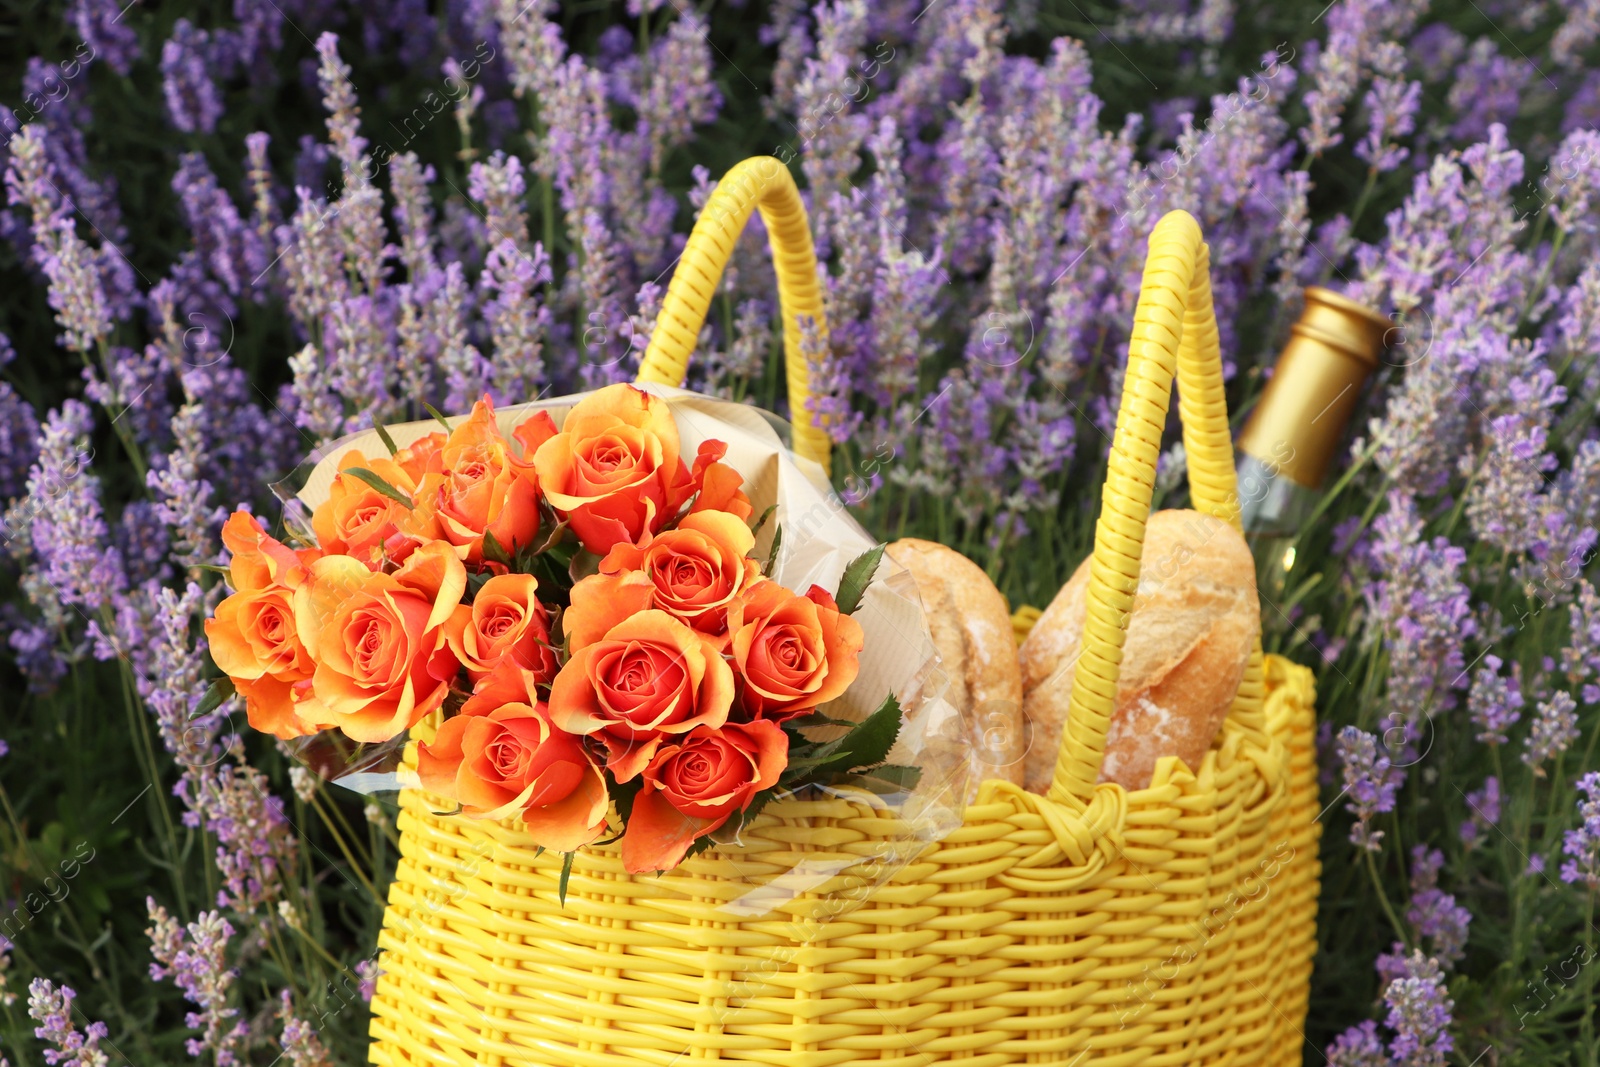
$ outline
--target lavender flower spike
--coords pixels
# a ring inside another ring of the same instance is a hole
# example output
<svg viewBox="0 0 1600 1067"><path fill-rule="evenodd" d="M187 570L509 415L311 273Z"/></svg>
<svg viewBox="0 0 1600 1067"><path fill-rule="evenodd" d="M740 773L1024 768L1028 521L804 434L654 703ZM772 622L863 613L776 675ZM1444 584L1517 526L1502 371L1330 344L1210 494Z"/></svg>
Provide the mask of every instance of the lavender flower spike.
<svg viewBox="0 0 1600 1067"><path fill-rule="evenodd" d="M285 988L281 993L278 1016L282 1023L280 1046L291 1067L333 1067L334 1061L319 1038L316 1028L293 1013L291 993Z"/></svg>
<svg viewBox="0 0 1600 1067"><path fill-rule="evenodd" d="M1405 974L1391 983L1383 996L1389 1009L1385 1022L1396 1033L1388 1045L1392 1063L1408 1067L1444 1067L1447 1056L1453 1049L1453 1040L1449 1032L1454 1004L1446 992L1439 962L1425 956L1419 951L1414 951L1404 964Z"/></svg>
<svg viewBox="0 0 1600 1067"><path fill-rule="evenodd" d="M1518 673L1514 666L1510 674L1503 677L1498 673L1502 663L1500 658L1491 654L1484 657L1484 666L1475 673L1469 700L1469 711L1472 721L1479 729L1476 739L1494 745L1504 744L1507 740L1507 732L1519 719L1523 700Z"/></svg>
<svg viewBox="0 0 1600 1067"><path fill-rule="evenodd" d="M52 1067L107 1067L110 1058L98 1046L109 1034L106 1024L99 1021L92 1022L80 1033L72 1019L73 1003L77 995L70 987L59 986L43 978L36 978L29 985L28 1009L30 1017L40 1024L34 1031L36 1037L55 1046L43 1052L45 1062Z"/></svg>
<svg viewBox="0 0 1600 1067"><path fill-rule="evenodd" d="M1545 777L1544 763L1558 756L1580 737L1577 712L1577 704L1572 695L1564 691L1556 691L1549 699L1538 703L1530 734L1526 740L1526 750L1522 755L1522 761L1532 768L1536 777Z"/></svg>
<svg viewBox="0 0 1600 1067"><path fill-rule="evenodd" d="M209 69L209 54L212 49L211 36L206 30L195 28L187 19L181 18L174 24L172 36L163 45L160 67L163 75L163 88L169 118L177 129L185 133L212 133L223 111L223 103Z"/></svg>
<svg viewBox="0 0 1600 1067"><path fill-rule="evenodd" d="M1346 807L1358 818L1350 833L1350 842L1370 851L1380 851L1383 831L1371 829L1370 824L1373 815L1394 810L1396 790L1403 779L1403 773L1392 768L1388 757L1380 753L1377 736L1348 725L1340 733L1336 742L1336 749L1343 772L1344 789L1351 800Z"/></svg>
<svg viewBox="0 0 1600 1067"><path fill-rule="evenodd" d="M152 925L146 931L152 942L152 954L158 962L151 964L151 977L157 981L170 977L188 1000L201 1010L187 1014L184 1025L205 1031L202 1038L192 1038L186 1043L189 1055L196 1057L211 1051L216 1067L233 1067L240 1062L239 1055L247 1030L244 1021L234 1021L240 1010L229 1006L230 990L238 973L226 966L224 956L234 928L215 911L203 912L183 930L165 909L147 897L147 908Z"/></svg>
<svg viewBox="0 0 1600 1067"><path fill-rule="evenodd" d="M99 480L89 472L89 438L93 421L87 405L70 399L47 417L42 437L39 458L29 475L28 489L34 509L31 533L32 546L43 568L42 577L59 602L94 615L125 585L120 556L108 543L109 533L102 511Z"/></svg>
<svg viewBox="0 0 1600 1067"><path fill-rule="evenodd" d="M1577 788L1586 797L1577 805L1583 823L1578 829L1565 831L1562 853L1570 858L1560 868L1561 881L1574 884L1581 883L1592 892L1600 890L1600 772L1589 772L1577 781Z"/></svg>

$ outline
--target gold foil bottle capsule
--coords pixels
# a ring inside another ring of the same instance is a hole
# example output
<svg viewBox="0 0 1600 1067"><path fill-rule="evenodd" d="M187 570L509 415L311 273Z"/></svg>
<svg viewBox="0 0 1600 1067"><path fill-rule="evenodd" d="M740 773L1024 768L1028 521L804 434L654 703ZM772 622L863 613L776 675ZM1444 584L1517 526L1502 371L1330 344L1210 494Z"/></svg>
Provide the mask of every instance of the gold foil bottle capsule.
<svg viewBox="0 0 1600 1067"><path fill-rule="evenodd" d="M1376 311L1323 287L1307 287L1304 307L1277 362L1274 372L1237 441L1241 518L1246 532L1267 538L1293 536L1313 505L1367 381L1377 366L1392 322Z"/></svg>

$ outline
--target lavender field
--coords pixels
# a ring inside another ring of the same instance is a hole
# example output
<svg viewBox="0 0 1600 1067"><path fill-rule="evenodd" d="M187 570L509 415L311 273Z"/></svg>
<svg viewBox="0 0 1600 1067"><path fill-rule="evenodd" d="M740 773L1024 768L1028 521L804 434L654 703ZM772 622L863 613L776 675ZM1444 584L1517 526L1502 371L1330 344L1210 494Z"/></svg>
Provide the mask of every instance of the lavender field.
<svg viewBox="0 0 1600 1067"><path fill-rule="evenodd" d="M775 155L801 183L825 274L829 335L808 337L815 402L789 410L774 273L759 219L740 241L691 365L688 387L828 426L838 493L875 536L941 540L981 564L1015 605L1046 605L1091 547L1148 233L1166 211L1186 208L1205 230L1234 422L1256 402L1309 284L1331 287L1390 316L1389 345L1280 589L1263 590L1263 645L1317 670L1324 872L1305 1064L1596 1064L1600 870L1600 13L1597 0L1342 0L1284 5L1257 0L831 0L584 0L243 0L7 2L0 6L4 203L0 217L0 1065L362 1064L379 926L398 847L394 806L322 781L247 722L238 699L202 703L215 676L201 623L224 595L222 521L237 507L278 523L273 485L344 433L468 410L483 393L504 405L632 380L694 215L727 167L750 155ZM1176 418L1157 480L1158 507L1187 505Z"/></svg>

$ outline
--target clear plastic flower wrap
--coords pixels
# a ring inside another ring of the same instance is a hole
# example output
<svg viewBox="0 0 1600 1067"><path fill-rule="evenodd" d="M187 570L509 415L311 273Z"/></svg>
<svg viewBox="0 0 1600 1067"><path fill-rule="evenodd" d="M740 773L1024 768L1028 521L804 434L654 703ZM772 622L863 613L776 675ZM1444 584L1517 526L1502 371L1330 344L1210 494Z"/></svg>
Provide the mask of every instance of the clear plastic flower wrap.
<svg viewBox="0 0 1600 1067"><path fill-rule="evenodd" d="M977 786L970 763L970 724L943 696L946 686L917 590L909 574L885 555L849 613L862 631L858 673L841 695L809 711L804 737L819 744L839 740L894 698L901 724L886 760L890 774L857 767L788 789L776 787L762 811L773 819L800 822L822 797L847 798L881 817L861 844L843 852L801 845L745 857L743 835L753 822L737 816L716 827L699 847L718 847L749 887L726 905L731 915L756 916L783 909L800 897L826 891L830 907L807 910L810 921L840 916L934 841L960 825L965 803ZM877 543L849 514L819 466L792 453L787 423L760 409L665 387L646 387L672 414L684 457L695 455L704 441L726 444L721 462L738 474L754 514L755 542L749 558L767 562L767 577L795 595L814 588L838 594L848 566L873 550ZM407 735L358 744L339 731L323 729L285 743L321 777L365 794L394 795L402 788L422 788L416 755L406 758ZM353 450L370 459L405 451L444 429L436 418L357 433L331 443L304 464L291 482L275 487L285 504L285 525L308 544L317 541L311 515L327 501L336 477ZM542 412L558 428L586 394L495 409L494 422L506 442L518 441L518 428ZM616 787L607 772L612 795L605 836L610 841L621 828ZM568 564L575 579L593 571L598 560L579 550ZM551 619L550 652L559 656L565 618ZM461 705L447 703L434 717L456 713ZM517 814L492 809L489 816L517 820ZM455 817L470 820L475 814L457 808Z"/></svg>

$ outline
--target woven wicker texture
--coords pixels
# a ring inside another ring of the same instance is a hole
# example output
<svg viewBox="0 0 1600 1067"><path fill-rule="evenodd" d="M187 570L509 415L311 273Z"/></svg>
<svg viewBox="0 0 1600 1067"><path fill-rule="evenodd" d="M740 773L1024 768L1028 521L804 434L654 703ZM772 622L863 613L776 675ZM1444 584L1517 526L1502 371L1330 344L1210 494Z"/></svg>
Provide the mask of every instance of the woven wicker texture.
<svg viewBox="0 0 1600 1067"><path fill-rule="evenodd" d="M1237 521L1204 250L1194 220L1179 212L1164 218L1152 238L1090 582L1095 616L1052 794L1035 796L1006 783L984 782L961 826L883 879L883 842L903 839L898 813L866 794L772 804L744 831L741 846L702 854L663 876L627 876L614 845L580 852L574 862L565 906L558 901L561 856L538 852L518 826L437 815L444 803L415 791L403 793L400 861L384 918L370 1057L377 1066L669 1067L682 1061L809 1067L956 1064L1299 1064L1313 950L1318 864L1311 672L1274 656L1255 660L1227 724L1198 769L1163 760L1150 788L1131 793L1095 779L1131 583L1136 583L1159 430L1175 375L1183 381L1185 432L1198 504ZM733 235L720 224L707 250L698 224L683 261L697 272L659 331L651 364L671 380L677 343L663 329L681 329L692 341ZM727 905L804 853L811 866L832 862L840 873L774 910L748 918ZM793 186L785 170L753 200L787 218ZM769 223L780 259L810 241ZM1019 610L1015 626L1023 634L1036 616Z"/></svg>

